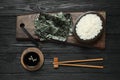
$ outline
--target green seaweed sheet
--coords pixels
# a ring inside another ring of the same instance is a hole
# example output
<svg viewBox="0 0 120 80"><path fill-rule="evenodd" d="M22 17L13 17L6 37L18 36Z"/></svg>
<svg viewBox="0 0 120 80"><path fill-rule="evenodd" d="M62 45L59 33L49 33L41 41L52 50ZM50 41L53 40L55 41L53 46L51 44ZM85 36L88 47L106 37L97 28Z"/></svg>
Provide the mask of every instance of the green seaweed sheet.
<svg viewBox="0 0 120 80"><path fill-rule="evenodd" d="M61 12L58 13L54 14L51 14L41 13L37 19L35 19L35 24L34 22L35 26L35 34L39 37L40 41L51 40L52 40L66 41L66 40L69 34L71 34L72 22L72 18L70 14L65 14Z"/></svg>

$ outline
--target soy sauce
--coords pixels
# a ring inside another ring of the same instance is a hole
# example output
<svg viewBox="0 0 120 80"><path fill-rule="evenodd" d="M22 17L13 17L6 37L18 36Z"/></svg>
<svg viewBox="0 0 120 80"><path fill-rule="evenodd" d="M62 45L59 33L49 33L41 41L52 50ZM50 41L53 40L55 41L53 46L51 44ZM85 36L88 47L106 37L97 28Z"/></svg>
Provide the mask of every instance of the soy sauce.
<svg viewBox="0 0 120 80"><path fill-rule="evenodd" d="M39 55L37 53L33 52L30 52L25 55L23 60L24 64L28 65L29 66L36 66L40 61Z"/></svg>

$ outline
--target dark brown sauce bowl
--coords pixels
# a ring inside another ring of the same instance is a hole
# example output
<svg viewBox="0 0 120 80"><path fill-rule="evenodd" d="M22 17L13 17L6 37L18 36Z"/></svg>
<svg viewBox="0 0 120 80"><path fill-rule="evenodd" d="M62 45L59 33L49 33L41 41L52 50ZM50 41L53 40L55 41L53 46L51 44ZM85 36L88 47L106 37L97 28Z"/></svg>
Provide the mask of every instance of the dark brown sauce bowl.
<svg viewBox="0 0 120 80"><path fill-rule="evenodd" d="M84 43L88 44L92 44L98 40L98 38L99 40L102 35L104 30L105 21L103 16L97 12L93 11L89 11L87 12L86 12L79 17L76 22L73 28L73 34L78 41ZM76 26L81 18L85 16L86 15L88 14L95 14L100 17L100 18L102 22L102 28L100 32L101 33L96 34L98 35L96 36L92 39L86 40L81 39L76 32Z"/></svg>
<svg viewBox="0 0 120 80"><path fill-rule="evenodd" d="M42 53L38 48L35 48L31 47L33 48L28 48L24 50L21 56L21 63L23 67L24 68L29 71L35 71L41 68L44 62L44 57ZM31 58L31 56L32 56L32 57ZM29 59L30 59L30 60L29 61ZM34 60L34 61L33 62L33 60Z"/></svg>

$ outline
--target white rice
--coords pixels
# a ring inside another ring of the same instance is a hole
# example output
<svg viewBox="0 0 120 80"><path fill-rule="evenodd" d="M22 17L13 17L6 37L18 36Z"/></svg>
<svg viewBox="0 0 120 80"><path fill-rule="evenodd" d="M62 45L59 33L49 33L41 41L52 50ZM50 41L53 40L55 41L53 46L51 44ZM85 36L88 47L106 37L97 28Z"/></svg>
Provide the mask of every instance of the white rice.
<svg viewBox="0 0 120 80"><path fill-rule="evenodd" d="M84 40L87 40L95 38L100 32L102 28L102 21L99 16L98 16L95 14L88 14L84 16L83 16L79 21L76 26L76 32L79 37Z"/></svg>

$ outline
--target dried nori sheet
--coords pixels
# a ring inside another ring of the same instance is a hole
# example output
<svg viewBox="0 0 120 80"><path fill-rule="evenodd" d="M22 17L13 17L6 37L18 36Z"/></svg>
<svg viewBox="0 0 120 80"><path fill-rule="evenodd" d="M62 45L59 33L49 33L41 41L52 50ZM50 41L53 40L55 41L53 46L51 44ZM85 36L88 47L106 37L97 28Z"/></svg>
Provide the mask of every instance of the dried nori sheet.
<svg viewBox="0 0 120 80"><path fill-rule="evenodd" d="M35 33L40 39L40 41L49 40L53 39L54 40L64 41L66 40L68 35L70 34L72 29L71 30L72 26L72 18L70 14L65 14L61 12L55 14L51 14L41 13L37 19L35 19Z"/></svg>

